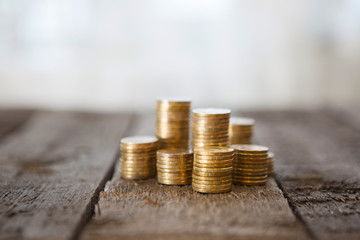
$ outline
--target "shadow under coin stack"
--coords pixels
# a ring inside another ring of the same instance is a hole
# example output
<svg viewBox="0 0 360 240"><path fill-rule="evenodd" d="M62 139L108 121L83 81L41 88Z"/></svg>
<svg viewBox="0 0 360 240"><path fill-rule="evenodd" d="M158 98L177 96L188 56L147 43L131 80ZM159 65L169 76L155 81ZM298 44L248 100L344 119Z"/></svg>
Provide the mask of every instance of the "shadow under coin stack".
<svg viewBox="0 0 360 240"><path fill-rule="evenodd" d="M145 179L150 178L155 176L156 172L156 152L158 148L158 141L156 137L140 136L135 137L128 137L121 139L121 177L124 179Z"/></svg>
<svg viewBox="0 0 360 240"><path fill-rule="evenodd" d="M193 190L198 192L205 193L221 193L230 192L232 189L232 168L234 157L234 150L230 148L216 148L212 149L194 149L194 163L192 179L192 186Z"/></svg>
<svg viewBox="0 0 360 240"><path fill-rule="evenodd" d="M267 156L268 164L268 176L273 175L274 171L274 153L272 152L268 152L268 158Z"/></svg>
<svg viewBox="0 0 360 240"><path fill-rule="evenodd" d="M225 147L229 147L229 122L231 110L230 109L210 108L202 108L193 110L192 135L192 149L210 148Z"/></svg>
<svg viewBox="0 0 360 240"><path fill-rule="evenodd" d="M268 161L267 159L268 155L268 148L264 146L244 144L245 145L233 145L230 147L234 148L235 152L233 170L233 183L243 185L261 185L265 184L267 179Z"/></svg>
<svg viewBox="0 0 360 240"><path fill-rule="evenodd" d="M230 128L229 132L230 136L230 140L231 144L251 144L252 142L253 128L255 124L255 120L250 118L236 117L231 117L230 120Z"/></svg>
<svg viewBox="0 0 360 240"><path fill-rule="evenodd" d="M171 185L184 185L191 184L192 177L193 159L193 154L186 150L168 150L165 149L157 151L157 175L158 183L162 184Z"/></svg>
<svg viewBox="0 0 360 240"><path fill-rule="evenodd" d="M169 99L159 99L157 102L156 131L156 135L159 139L159 149L188 149L189 139L190 110L191 106L191 101L188 99L174 98Z"/></svg>

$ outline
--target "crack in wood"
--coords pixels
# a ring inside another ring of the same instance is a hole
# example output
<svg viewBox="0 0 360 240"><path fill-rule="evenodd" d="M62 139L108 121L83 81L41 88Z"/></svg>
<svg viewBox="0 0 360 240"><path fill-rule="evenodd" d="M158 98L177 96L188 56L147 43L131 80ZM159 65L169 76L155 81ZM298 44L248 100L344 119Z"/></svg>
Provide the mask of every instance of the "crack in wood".
<svg viewBox="0 0 360 240"><path fill-rule="evenodd" d="M83 215L82 219L83 219L78 225L75 230L73 236L69 239L73 240L77 240L80 237L86 226L91 220L95 215L97 209L97 214L101 215L101 211L99 202L100 196L100 194L103 194L105 189L106 183L109 181L111 181L114 175L117 161L119 160L120 154L120 146L114 158L111 166L107 173L104 177L99 186L94 193L88 206L87 207L87 211ZM135 118L133 114L132 114L124 135L125 136L129 133L134 123L133 120Z"/></svg>
<svg viewBox="0 0 360 240"><path fill-rule="evenodd" d="M281 183L278 179L276 174L277 173L273 174L274 179L277 185L281 190L284 197L287 201L289 206L291 209L293 213L301 224L303 225L309 237L314 240L317 240L316 236L315 236L306 222L303 218L301 214L297 209L295 205L292 201L291 199L286 192L285 192Z"/></svg>

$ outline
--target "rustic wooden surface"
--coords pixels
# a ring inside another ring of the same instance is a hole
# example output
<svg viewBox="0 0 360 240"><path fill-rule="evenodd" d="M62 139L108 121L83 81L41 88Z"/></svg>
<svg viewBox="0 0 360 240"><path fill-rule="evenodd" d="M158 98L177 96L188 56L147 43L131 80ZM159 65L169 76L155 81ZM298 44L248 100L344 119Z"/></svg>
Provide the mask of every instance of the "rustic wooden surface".
<svg viewBox="0 0 360 240"><path fill-rule="evenodd" d="M256 131L257 139L262 143L269 146L276 154L276 178L295 212L304 223L315 239L360 239L360 119L355 112L332 111L330 111L266 113L251 114L257 121Z"/></svg>
<svg viewBox="0 0 360 240"><path fill-rule="evenodd" d="M8 135L14 131L15 131L27 120L28 120L31 115L33 111L29 110L17 110L7 109L4 109L0 110L0 141L1 141Z"/></svg>
<svg viewBox="0 0 360 240"><path fill-rule="evenodd" d="M191 186L166 186L157 184L155 179L143 181L132 181L120 179L118 169L112 180L106 186L105 191L101 193L94 219L86 227L81 239L85 240L96 239L220 239L238 239L239 237L249 239L307 239L307 233L301 223L297 221L281 191L277 186L273 178L270 178L266 186L256 187L235 186L232 193L224 194L202 194L192 191ZM135 129L134 134L151 134L154 125L153 121L154 117L148 117L137 123L141 126Z"/></svg>
<svg viewBox="0 0 360 240"><path fill-rule="evenodd" d="M114 160L118 153L119 146L118 142L128 128L130 117L126 115L103 115L79 113L49 113L44 112L34 114L22 128L4 139L0 143L0 239L68 239L75 238L89 218L98 193L103 187L107 179L111 177Z"/></svg>
<svg viewBox="0 0 360 240"><path fill-rule="evenodd" d="M155 179L139 181L120 180L118 168L112 178L113 167L118 155L118 140L125 135L154 133L154 118L132 117L128 114L108 115L77 113L60 113L0 110L0 239L113 239L117 238L132 239L148 239L152 238L167 239L273 239L360 239L360 111L356 109L328 109L314 112L301 111L263 112L247 114L257 119L256 141L270 147L276 154L275 178L271 178L265 187L235 187L233 193L208 195L193 192L190 186L176 187L158 185ZM110 178L96 205L98 193ZM95 205L95 216L89 221Z"/></svg>

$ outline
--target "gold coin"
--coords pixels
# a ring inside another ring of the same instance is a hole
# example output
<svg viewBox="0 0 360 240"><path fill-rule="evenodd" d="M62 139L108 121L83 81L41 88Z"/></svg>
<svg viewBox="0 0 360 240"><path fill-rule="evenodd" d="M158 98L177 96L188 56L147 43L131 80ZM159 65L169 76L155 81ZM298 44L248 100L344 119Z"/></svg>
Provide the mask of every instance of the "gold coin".
<svg viewBox="0 0 360 240"><path fill-rule="evenodd" d="M234 175L233 178L235 180L250 180L248 181L253 180L259 181L262 180L266 180L267 176L268 175L258 176L248 176L240 175L242 176Z"/></svg>
<svg viewBox="0 0 360 240"><path fill-rule="evenodd" d="M204 150L200 149L195 149L194 152L197 155L205 155L207 156L212 155L210 156L215 155L215 156L219 155L223 156L227 154L232 155L234 152L235 151L231 148L213 148L211 149Z"/></svg>
<svg viewBox="0 0 360 240"><path fill-rule="evenodd" d="M259 168L249 168L237 167L233 167L233 170L236 171L252 172L264 172L266 173L268 168L267 167Z"/></svg>
<svg viewBox="0 0 360 240"><path fill-rule="evenodd" d="M157 162L158 165L161 166L172 168L181 167L186 167L194 165L192 161L182 162L175 162L163 161L158 159Z"/></svg>
<svg viewBox="0 0 360 240"><path fill-rule="evenodd" d="M172 168L177 167L184 167L191 166L193 165L193 161L189 161L175 162L165 161L158 159L157 162L158 165L161 166Z"/></svg>
<svg viewBox="0 0 360 240"><path fill-rule="evenodd" d="M231 163L229 164L211 164L213 165L209 164L195 164L195 166L196 166L200 169L219 169L232 168L232 164Z"/></svg>
<svg viewBox="0 0 360 240"><path fill-rule="evenodd" d="M192 186L203 189L214 189L212 190L223 189L230 188L232 187L232 183L230 182L231 183L219 184L201 184L193 181L192 184Z"/></svg>
<svg viewBox="0 0 360 240"><path fill-rule="evenodd" d="M230 188L231 189L215 190L204 189L193 187L193 190L200 193L215 194L226 193L231 192L232 189Z"/></svg>
<svg viewBox="0 0 360 240"><path fill-rule="evenodd" d="M193 155L193 153L185 149L180 149L178 150L159 150L157 151L157 155L161 157L192 157Z"/></svg>
<svg viewBox="0 0 360 240"><path fill-rule="evenodd" d="M268 163L268 162L262 159L258 160L249 160L237 159L235 156L234 160L234 164L249 165L263 165Z"/></svg>
<svg viewBox="0 0 360 240"><path fill-rule="evenodd" d="M169 177L191 177L192 173L192 171L180 172L176 173L162 172L158 171L158 174L164 177L166 176Z"/></svg>
<svg viewBox="0 0 360 240"><path fill-rule="evenodd" d="M267 153L244 153L237 151L236 150L235 155L238 156L240 158L267 158Z"/></svg>
<svg viewBox="0 0 360 240"><path fill-rule="evenodd" d="M233 147L236 151L243 152L261 153L267 153L269 149L268 148L268 147L263 146L259 145L245 144L234 144L236 145L232 145L232 149Z"/></svg>
<svg viewBox="0 0 360 240"><path fill-rule="evenodd" d="M161 168L157 168L157 170L158 172L167 173L192 173L192 169L171 169Z"/></svg>
<svg viewBox="0 0 360 240"><path fill-rule="evenodd" d="M223 164L226 165L231 164L232 166L233 162L233 158L223 159L218 160L210 159L195 158L194 161L195 164L196 162L196 165L204 165L202 164L208 165L206 164L213 165L219 165Z"/></svg>
<svg viewBox="0 0 360 240"><path fill-rule="evenodd" d="M203 179L193 178L193 182L197 184L210 185L216 185L227 184L232 183L232 177L231 179L223 180L218 180L220 179L214 180L209 180Z"/></svg>
<svg viewBox="0 0 360 240"><path fill-rule="evenodd" d="M243 177L255 179L256 178L267 178L267 172L260 173L256 174L257 173L243 172L235 172L233 174L235 179L236 178L241 178Z"/></svg>
<svg viewBox="0 0 360 240"><path fill-rule="evenodd" d="M195 164L193 168L195 171L204 172L225 172L230 171L232 170L232 166L228 167L211 168L207 168L202 166L203 165L197 165Z"/></svg>
<svg viewBox="0 0 360 240"><path fill-rule="evenodd" d="M193 174L198 176L209 177L214 177L231 176L232 174L232 170L225 172L205 172L197 171L193 169Z"/></svg>
<svg viewBox="0 0 360 240"><path fill-rule="evenodd" d="M255 181L257 182L251 181L234 181L233 184L238 185L253 186L258 186L265 185L266 183L266 181Z"/></svg>
<svg viewBox="0 0 360 240"><path fill-rule="evenodd" d="M195 158L193 164L194 162L194 165L225 165L233 165L233 160L232 158L224 159L220 160L206 159Z"/></svg>
<svg viewBox="0 0 360 240"><path fill-rule="evenodd" d="M131 145L134 144L153 144L157 142L157 138L156 137L148 136L131 136L133 137L128 137L122 138L120 142L123 144Z"/></svg>
<svg viewBox="0 0 360 240"><path fill-rule="evenodd" d="M230 109L214 108L198 108L193 110L193 114L195 114L200 116L204 116L225 115L230 115L231 111Z"/></svg>
<svg viewBox="0 0 360 240"><path fill-rule="evenodd" d="M206 180L225 180L232 179L232 173L221 176L205 176L197 175L197 172L193 171L193 175L192 173L193 178L197 179Z"/></svg>
<svg viewBox="0 0 360 240"><path fill-rule="evenodd" d="M185 181L176 181L166 180L158 179L158 183L160 184L169 185L189 185L191 184L191 180Z"/></svg>

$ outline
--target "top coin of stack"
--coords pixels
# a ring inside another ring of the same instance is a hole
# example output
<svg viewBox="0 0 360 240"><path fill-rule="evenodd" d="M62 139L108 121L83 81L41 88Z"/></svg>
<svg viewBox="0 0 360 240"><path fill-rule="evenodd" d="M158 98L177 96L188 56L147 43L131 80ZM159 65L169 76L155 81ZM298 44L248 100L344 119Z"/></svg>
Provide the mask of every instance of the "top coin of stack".
<svg viewBox="0 0 360 240"><path fill-rule="evenodd" d="M142 136L136 136L132 137L128 137L121 139L121 177L125 179L144 179L149 178L155 176L156 172L156 152L158 148L158 141L156 137Z"/></svg>
<svg viewBox="0 0 360 240"><path fill-rule="evenodd" d="M255 122L255 120L250 118L236 117L231 117L230 120L230 128L229 132L230 136L230 140L231 144L251 144L252 142L253 129Z"/></svg>
<svg viewBox="0 0 360 240"><path fill-rule="evenodd" d="M193 159L193 153L186 150L173 150L163 149L157 151L157 178L159 183L169 185L184 185L191 184L192 177Z"/></svg>
<svg viewBox="0 0 360 240"><path fill-rule="evenodd" d="M267 157L268 163L268 176L272 175L274 172L274 153L272 152L268 152L268 159Z"/></svg>
<svg viewBox="0 0 360 240"><path fill-rule="evenodd" d="M156 135L159 139L160 149L187 149L189 142L189 133L190 113L191 103L190 99L180 98L171 98L167 99L160 99L157 101L156 128Z"/></svg>
<svg viewBox="0 0 360 240"><path fill-rule="evenodd" d="M223 193L231 191L232 187L232 168L234 157L234 150L230 148L215 148L211 149L198 149L194 150L194 161L192 186L193 190L203 193Z"/></svg>
<svg viewBox="0 0 360 240"><path fill-rule="evenodd" d="M268 147L258 145L245 144L241 145L231 145L231 147L235 149L234 163L233 168L233 184L250 185L262 185L266 183L268 167L268 163L267 159L268 155Z"/></svg>
<svg viewBox="0 0 360 240"><path fill-rule="evenodd" d="M192 135L192 145L193 149L208 148L225 147L229 147L229 122L231 110L230 109L212 108L201 108L193 110Z"/></svg>

